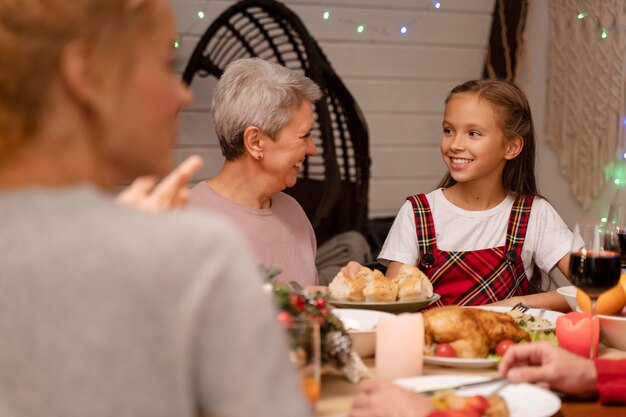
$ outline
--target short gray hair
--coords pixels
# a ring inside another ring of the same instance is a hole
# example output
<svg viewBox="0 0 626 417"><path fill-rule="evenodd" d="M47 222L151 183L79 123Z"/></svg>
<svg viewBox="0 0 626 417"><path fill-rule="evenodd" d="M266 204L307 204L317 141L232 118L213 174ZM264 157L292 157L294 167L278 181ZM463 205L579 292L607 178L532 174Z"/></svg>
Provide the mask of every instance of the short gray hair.
<svg viewBox="0 0 626 417"><path fill-rule="evenodd" d="M305 100L312 103L320 99L322 95L320 88L311 80L304 75L280 65L257 58L246 58L237 60L229 64L215 87L212 102L212 113L216 131L223 155L228 161L236 159L244 153L243 138L244 129L254 125L274 140L280 131L291 121L294 109Z"/></svg>

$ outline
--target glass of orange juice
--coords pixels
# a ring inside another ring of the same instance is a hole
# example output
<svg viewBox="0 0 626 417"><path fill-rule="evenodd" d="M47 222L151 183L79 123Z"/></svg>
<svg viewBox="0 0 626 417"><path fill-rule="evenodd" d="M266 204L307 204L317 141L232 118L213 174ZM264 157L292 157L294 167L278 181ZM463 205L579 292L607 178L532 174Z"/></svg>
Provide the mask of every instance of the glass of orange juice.
<svg viewBox="0 0 626 417"><path fill-rule="evenodd" d="M313 405L318 401L320 394L321 353L320 332L320 327L317 321L305 319L293 319L287 323L283 323L288 335L289 349L289 357L290 361L300 373L301 382L304 395L310 404Z"/></svg>

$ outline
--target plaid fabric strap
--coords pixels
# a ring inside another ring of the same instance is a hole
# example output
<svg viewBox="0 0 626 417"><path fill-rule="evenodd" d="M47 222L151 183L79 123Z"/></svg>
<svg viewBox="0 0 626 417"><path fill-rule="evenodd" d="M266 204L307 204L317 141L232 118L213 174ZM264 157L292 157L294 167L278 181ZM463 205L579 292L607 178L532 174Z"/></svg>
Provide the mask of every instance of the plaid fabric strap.
<svg viewBox="0 0 626 417"><path fill-rule="evenodd" d="M505 259L515 270L515 274L514 287L509 290L510 295L506 297L517 295L526 295L529 291L529 280L525 273L522 257L522 249L524 242L530 216L534 195L519 195L516 199L512 208L507 229L506 248Z"/></svg>
<svg viewBox="0 0 626 417"><path fill-rule="evenodd" d="M533 198L525 196L518 197L514 203L508 223L505 246L464 252L460 251L441 251L437 249L432 214L425 196L419 195L407 198L412 202L415 215L416 230L421 257L418 265L431 280L436 292L442 296L439 305L457 304L462 305L480 305L528 293L528 280L525 274L521 253ZM424 256L429 253L434 254L434 264L430 267L424 267Z"/></svg>
<svg viewBox="0 0 626 417"><path fill-rule="evenodd" d="M507 230L506 244L507 254L507 258L514 258L513 252L519 257L521 257L521 251L524 241L532 206L534 199L534 195L523 195L517 197L512 207ZM509 259L510 261L514 261L516 259Z"/></svg>
<svg viewBox="0 0 626 417"><path fill-rule="evenodd" d="M420 258L417 264L422 270L430 269L435 263L435 254L437 253L435 228L431 211L427 200L425 194L420 194L407 197L407 200L412 203L415 218L415 222Z"/></svg>

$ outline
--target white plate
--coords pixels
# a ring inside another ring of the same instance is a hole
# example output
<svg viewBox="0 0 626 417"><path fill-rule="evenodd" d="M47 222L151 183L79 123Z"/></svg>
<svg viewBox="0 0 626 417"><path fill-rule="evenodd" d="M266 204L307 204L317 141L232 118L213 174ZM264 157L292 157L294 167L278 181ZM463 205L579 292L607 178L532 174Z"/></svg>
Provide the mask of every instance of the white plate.
<svg viewBox="0 0 626 417"><path fill-rule="evenodd" d="M333 306L341 308L361 309L376 310L394 313L411 312L415 312L424 308L440 299L440 295L435 293L434 292L433 296L425 300L419 301L406 301L384 302L362 302L340 301L330 299L329 301Z"/></svg>
<svg viewBox="0 0 626 417"><path fill-rule="evenodd" d="M379 321L383 317L395 317L395 315L391 313L379 311L359 309L343 309L333 308L332 313L342 321L347 331L360 332L369 332L374 331Z"/></svg>
<svg viewBox="0 0 626 417"><path fill-rule="evenodd" d="M498 363L499 359L493 358L451 358L432 356L424 356L424 364L461 368L486 368L495 366ZM524 314L529 314L537 317L541 316L552 324L553 328L556 324L556 318L564 314L562 313L549 310L544 310L542 316L542 310L531 308ZM510 307L492 306L473 306L470 308L478 308L491 311L505 313L509 312L511 309Z"/></svg>
<svg viewBox="0 0 626 417"><path fill-rule="evenodd" d="M523 314L528 314L533 316L540 317L549 321L554 328L556 325L556 320L558 317L563 315L563 313L549 310L544 310L531 308ZM497 312L506 313L510 311L512 307L492 306L477 306L471 308L479 308L485 310L493 311Z"/></svg>
<svg viewBox="0 0 626 417"><path fill-rule="evenodd" d="M424 356L423 360L425 364L459 368L486 368L495 366L498 362L498 359L492 358L453 358L433 356Z"/></svg>
<svg viewBox="0 0 626 417"><path fill-rule="evenodd" d="M553 415L561 408L561 401L554 393L531 384L521 383L519 384L511 384L502 389L499 393L505 401L509 409L510 417L548 417ZM463 375L433 375L429 376L406 378L395 380L396 384L409 390L419 392L440 389L467 383L475 382L490 379L486 377ZM489 395L499 385L493 384L457 391L458 395L468 396L479 395Z"/></svg>

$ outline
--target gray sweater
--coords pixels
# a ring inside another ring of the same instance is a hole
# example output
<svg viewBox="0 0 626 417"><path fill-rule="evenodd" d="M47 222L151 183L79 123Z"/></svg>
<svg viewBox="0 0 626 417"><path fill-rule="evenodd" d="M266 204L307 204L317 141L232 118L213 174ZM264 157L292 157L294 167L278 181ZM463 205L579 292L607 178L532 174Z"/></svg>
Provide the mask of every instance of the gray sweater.
<svg viewBox="0 0 626 417"><path fill-rule="evenodd" d="M116 206L109 198L86 186L51 192L39 189L0 194L0 393L0 417L176 417L199 416L238 417L293 417L309 415L311 411L302 399L295 373L288 363L284 337L275 320L275 312L270 300L260 289L260 280L250 253L242 238L223 220L204 214L178 212L161 215L142 214Z"/></svg>

